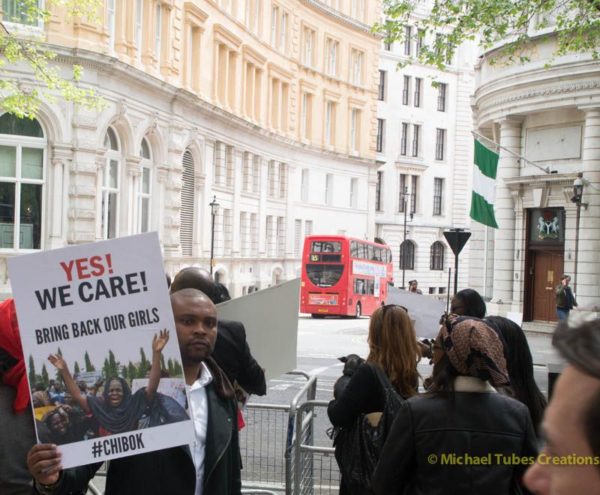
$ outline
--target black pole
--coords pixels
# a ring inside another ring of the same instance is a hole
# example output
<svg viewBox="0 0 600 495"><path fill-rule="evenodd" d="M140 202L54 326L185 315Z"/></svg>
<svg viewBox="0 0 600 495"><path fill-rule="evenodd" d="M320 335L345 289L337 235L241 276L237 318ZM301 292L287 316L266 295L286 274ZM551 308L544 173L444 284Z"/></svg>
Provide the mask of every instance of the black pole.
<svg viewBox="0 0 600 495"><path fill-rule="evenodd" d="M458 276L458 271L459 257L457 253L455 256L455 262L454 281L454 294L458 293L457 292Z"/></svg>
<svg viewBox="0 0 600 495"><path fill-rule="evenodd" d="M451 272L452 270L449 266L448 271L448 277L447 294L446 313L449 314L450 300L451 277Z"/></svg>
<svg viewBox="0 0 600 495"><path fill-rule="evenodd" d="M214 246L215 224L215 217L214 208L213 206L211 213L212 217L211 230L211 244L210 265L210 272L211 276L213 274L214 254Z"/></svg>
<svg viewBox="0 0 600 495"><path fill-rule="evenodd" d="M576 218L575 241L574 266L573 281L573 291L576 295L577 292L578 266L579 236L580 223L581 209L581 200L580 198L576 205Z"/></svg>

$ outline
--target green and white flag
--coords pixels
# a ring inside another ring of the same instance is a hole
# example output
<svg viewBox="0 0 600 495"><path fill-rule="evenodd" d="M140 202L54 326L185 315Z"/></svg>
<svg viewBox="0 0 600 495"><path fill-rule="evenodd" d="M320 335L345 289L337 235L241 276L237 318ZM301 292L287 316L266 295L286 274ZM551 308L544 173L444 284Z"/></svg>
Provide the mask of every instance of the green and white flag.
<svg viewBox="0 0 600 495"><path fill-rule="evenodd" d="M494 228L498 228L494 213L496 178L499 155L482 145L479 141L475 140L475 148L474 157L472 203L471 204L470 217L475 221Z"/></svg>

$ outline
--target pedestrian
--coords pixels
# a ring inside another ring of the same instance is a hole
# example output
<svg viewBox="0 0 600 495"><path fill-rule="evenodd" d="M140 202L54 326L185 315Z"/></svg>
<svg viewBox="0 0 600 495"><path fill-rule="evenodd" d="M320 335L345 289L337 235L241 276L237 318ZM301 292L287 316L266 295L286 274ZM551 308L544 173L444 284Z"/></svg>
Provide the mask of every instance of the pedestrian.
<svg viewBox="0 0 600 495"><path fill-rule="evenodd" d="M237 408L233 390L226 376L210 356L214 347L217 333L217 318L215 305L204 293L193 289L185 289L171 295L171 300L186 382L190 392L190 413L194 426L194 436L189 446L176 447L113 460L109 464L106 481L106 495L128 495L132 494L157 495L171 494L184 495L237 495L241 493L238 435L236 424ZM94 464L60 471L60 454L54 444L38 444L31 449L27 457L28 467L36 482L36 489L42 494L66 494L87 486L101 464Z"/></svg>
<svg viewBox="0 0 600 495"><path fill-rule="evenodd" d="M378 495L409 493L413 495L505 495L522 493L521 482L526 466L518 461L523 458L530 460L537 455L536 439L527 407L516 400L496 392L495 387L506 386L509 382L502 344L496 332L480 320L452 315L441 328L435 343L433 380L428 393L408 399L398 413L384 446L372 483L373 492Z"/></svg>
<svg viewBox="0 0 600 495"><path fill-rule="evenodd" d="M483 321L498 332L504 345L504 355L506 359L510 383L508 394L527 406L534 428L537 432L542 420L547 401L535 381L532 355L525 334L520 326L508 318L497 316L488 316Z"/></svg>
<svg viewBox="0 0 600 495"><path fill-rule="evenodd" d="M216 344L212 356L227 376L232 384L237 383L247 393L261 396L266 394L266 380L264 370L252 355L246 337L246 331L242 322L230 320L219 319L218 323ZM227 289L221 284L215 283L209 272L198 267L187 267L178 272L174 278L171 288L172 294L182 289L193 288L204 292L215 305L230 299Z"/></svg>
<svg viewBox="0 0 600 495"><path fill-rule="evenodd" d="M32 493L32 481L25 461L28 450L36 443L33 417L31 408L29 391L15 308L13 299L9 299L0 303L0 430L1 434L0 447L0 494L5 495L28 495Z"/></svg>
<svg viewBox="0 0 600 495"><path fill-rule="evenodd" d="M370 319L368 335L369 354L365 362L357 367L340 396L329 403L327 412L333 426L339 428L351 428L359 416L382 412L385 407L386 391L378 375L377 368L385 374L396 391L403 399L417 394L418 378L417 364L420 359L416 336L412 322L406 310L401 306L389 304L376 309ZM361 493L369 487L352 487L343 475L340 484L340 495L355 493ZM348 448L342 445L335 450ZM345 466L339 466L343 472Z"/></svg>
<svg viewBox="0 0 600 495"><path fill-rule="evenodd" d="M418 290L418 282L416 279L414 280L409 281L409 292L412 292L418 294L422 294L422 292L419 288Z"/></svg>
<svg viewBox="0 0 600 495"><path fill-rule="evenodd" d="M572 278L568 275L564 274L561 278L561 283L556 288L556 312L558 321L568 319L570 310L578 306L574 295L569 284Z"/></svg>
<svg viewBox="0 0 600 495"><path fill-rule="evenodd" d="M600 494L600 319L595 319L570 329L567 322L560 322L553 337L553 345L569 364L565 369L557 381L542 424L542 429L547 443L536 464L527 471L525 481L527 488L536 495Z"/></svg>

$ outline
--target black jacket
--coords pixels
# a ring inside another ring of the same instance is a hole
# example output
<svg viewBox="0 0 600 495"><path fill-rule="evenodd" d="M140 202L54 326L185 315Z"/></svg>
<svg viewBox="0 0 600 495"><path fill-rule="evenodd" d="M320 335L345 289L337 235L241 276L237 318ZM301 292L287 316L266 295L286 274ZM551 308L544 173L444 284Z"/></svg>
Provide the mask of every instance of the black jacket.
<svg viewBox="0 0 600 495"><path fill-rule="evenodd" d="M251 353L246 338L246 332L244 326L241 322L229 320L218 320L217 339L212 356L227 376L232 384L236 381L247 393L261 396L266 394L266 381L264 372Z"/></svg>
<svg viewBox="0 0 600 495"><path fill-rule="evenodd" d="M537 455L536 439L528 410L524 405L515 400L497 393L456 392L453 398L436 394L414 397L407 401L397 416L387 439L372 481L373 492L380 495L408 494L415 495L505 495L522 493L521 478L528 466L532 464ZM489 460L489 465L476 465Z"/></svg>
<svg viewBox="0 0 600 495"><path fill-rule="evenodd" d="M204 495L237 495L241 493L241 483L237 420L237 408L230 385L221 372L210 359L206 361L213 375L213 381L206 387L208 404L208 419L204 471ZM195 490L195 469L188 445L118 459L110 461L107 475L105 495L163 495L167 494L180 495L193 495ZM101 464L92 464L63 471L59 486L55 493L61 495L82 489L94 476Z"/></svg>

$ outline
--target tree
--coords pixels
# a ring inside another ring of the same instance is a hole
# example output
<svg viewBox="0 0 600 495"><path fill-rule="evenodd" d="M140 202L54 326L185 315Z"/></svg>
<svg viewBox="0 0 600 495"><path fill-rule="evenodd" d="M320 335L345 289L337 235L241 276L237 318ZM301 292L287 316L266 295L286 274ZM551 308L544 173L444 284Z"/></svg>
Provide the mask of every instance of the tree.
<svg viewBox="0 0 600 495"><path fill-rule="evenodd" d="M42 367L41 376L42 382L44 386L44 387L48 387L49 381L49 377L47 369L45 363L44 363Z"/></svg>
<svg viewBox="0 0 600 495"><path fill-rule="evenodd" d="M88 108L101 109L105 102L91 89L81 88L78 84L83 74L82 66L73 65L71 81L61 76L59 67L50 64L57 54L45 48L45 35L35 35L33 30L28 30L26 36L19 25L37 26L50 20L51 16L50 8L63 8L68 19L79 18L93 22L97 22L97 13L102 2L98 0L45 0L45 9L39 6L39 0L20 0L4 3L9 7L0 24L0 104L0 108L21 118L35 118L42 100L54 101L57 92L65 100ZM23 86L21 81L13 77L7 69L7 65L24 64L30 67L37 85Z"/></svg>
<svg viewBox="0 0 600 495"><path fill-rule="evenodd" d="M86 372L90 372L95 371L95 368L91 361L91 360L87 351L86 350L84 357L85 368Z"/></svg>
<svg viewBox="0 0 600 495"><path fill-rule="evenodd" d="M140 364L138 368L138 378L146 378L146 375L150 368L150 364L148 360L142 347L140 347Z"/></svg>
<svg viewBox="0 0 600 495"><path fill-rule="evenodd" d="M112 350L109 350L108 361L108 370L109 374L106 376L109 377L119 376L120 363L116 361L115 356Z"/></svg>
<svg viewBox="0 0 600 495"><path fill-rule="evenodd" d="M417 4L416 0L384 0L384 9L387 20L375 26L376 31L385 35L387 42L403 41L407 35L414 39L427 40L421 37L429 33L429 42L424 41L417 55L419 61L442 69L454 54L457 47L469 40L478 40L484 49L489 49L501 40L505 42L494 58L504 57L510 62L517 60L526 61L532 47L530 35L532 26L538 31L545 28L554 27L551 31L556 33L557 41L555 56L571 52L590 52L595 59L600 58L600 0L436 0L429 15L423 19L412 16ZM408 25L415 27L411 30L405 29Z"/></svg>
<svg viewBox="0 0 600 495"><path fill-rule="evenodd" d="M74 373L75 375L79 375L80 371L80 367L77 361L76 361L74 365Z"/></svg>
<svg viewBox="0 0 600 495"><path fill-rule="evenodd" d="M32 355L30 355L29 358L29 373L28 377L30 386L33 390L36 384L36 378L35 365L34 360Z"/></svg>

